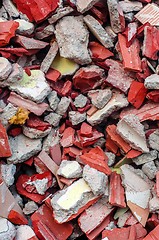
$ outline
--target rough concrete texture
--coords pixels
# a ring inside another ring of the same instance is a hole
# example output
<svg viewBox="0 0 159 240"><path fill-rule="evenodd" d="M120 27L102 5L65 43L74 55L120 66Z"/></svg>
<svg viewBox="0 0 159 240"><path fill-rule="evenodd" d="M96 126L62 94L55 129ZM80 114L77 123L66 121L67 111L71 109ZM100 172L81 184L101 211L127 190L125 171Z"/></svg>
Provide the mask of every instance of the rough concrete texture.
<svg viewBox="0 0 159 240"><path fill-rule="evenodd" d="M150 180L154 179L156 175L157 171L157 167L155 165L154 161L150 161L152 162L148 162L144 164L143 163L142 170L146 175L147 175Z"/></svg>
<svg viewBox="0 0 159 240"><path fill-rule="evenodd" d="M12 156L8 158L7 157L7 162L10 163L14 163L14 164L23 162L27 160L31 157L38 153L41 149L42 146L41 139L32 139L28 138L25 136L21 134L15 137L9 137L9 143L11 148L12 154Z"/></svg>
<svg viewBox="0 0 159 240"><path fill-rule="evenodd" d="M106 31L98 21L93 17L89 15L86 15L84 18L84 20L86 24L92 33L99 41L100 42L107 48L110 48L114 46L113 42L109 35L108 35Z"/></svg>
<svg viewBox="0 0 159 240"><path fill-rule="evenodd" d="M118 91L114 91L113 95L109 102L101 109L97 111L91 116L87 116L87 121L93 126L101 123L104 119L108 117L115 111L119 110L121 108L128 106L129 103L128 102L126 96Z"/></svg>
<svg viewBox="0 0 159 240"><path fill-rule="evenodd" d="M49 23L52 24L56 22L58 20L65 16L74 11L73 8L69 7L71 6L65 6L67 7L58 8L54 14L48 19Z"/></svg>
<svg viewBox="0 0 159 240"><path fill-rule="evenodd" d="M44 195L47 189L48 189L47 184L48 186L48 179L46 178L42 178L44 179L38 179L34 181L29 181L28 180L27 185L31 185L35 186L36 190L38 193L38 194L43 195Z"/></svg>
<svg viewBox="0 0 159 240"><path fill-rule="evenodd" d="M53 197L51 201L51 204L53 208L53 214L55 219L58 223L62 223L68 221L72 214L77 214L80 209L86 205L87 205L88 202L96 198L93 194L90 187L88 185L84 180L84 179L81 178L73 183L72 185L63 190L58 191Z"/></svg>
<svg viewBox="0 0 159 240"><path fill-rule="evenodd" d="M14 175L16 172L16 166L12 164L8 164L10 165L2 163L1 166L1 171L2 177L7 186L10 187L14 182Z"/></svg>
<svg viewBox="0 0 159 240"><path fill-rule="evenodd" d="M62 116L56 113L51 113L49 114L44 117L44 121L48 122L54 127L60 126L59 125L60 121L62 117Z"/></svg>
<svg viewBox="0 0 159 240"><path fill-rule="evenodd" d="M13 240L16 234L16 230L14 225L6 219L4 218L0 218L0 239L3 240Z"/></svg>
<svg viewBox="0 0 159 240"><path fill-rule="evenodd" d="M106 89L102 90L100 89L98 90L92 90L88 92L88 96L91 100L92 104L99 109L102 109L108 102L111 99L112 95L112 91L110 89Z"/></svg>
<svg viewBox="0 0 159 240"><path fill-rule="evenodd" d="M124 116L119 122L118 122L116 131L125 141L129 143L131 147L137 150L144 152L149 152L149 150L147 146L145 134L144 129L144 127L140 122L137 116L136 116L132 114Z"/></svg>
<svg viewBox="0 0 159 240"><path fill-rule="evenodd" d="M10 83L13 83L19 81L23 76L23 69L19 64L15 63L13 64L12 65L12 71L8 78L7 77L6 81L8 84Z"/></svg>
<svg viewBox="0 0 159 240"><path fill-rule="evenodd" d="M17 17L15 18L19 17L19 12L11 0L3 0L3 5L4 7L7 11L10 17Z"/></svg>
<svg viewBox="0 0 159 240"><path fill-rule="evenodd" d="M55 30L54 26L51 24L47 26L42 29L42 31L40 28L40 31L35 32L35 36L37 39L41 40L50 36L54 34Z"/></svg>
<svg viewBox="0 0 159 240"><path fill-rule="evenodd" d="M31 214L37 210L38 208L38 206L34 201L30 201L26 203L23 209L23 213L27 215Z"/></svg>
<svg viewBox="0 0 159 240"><path fill-rule="evenodd" d="M17 83L13 83L8 87L12 90L16 92L22 96L23 97L27 98L36 102L39 103L43 101L51 91L51 90L47 82L46 81L45 76L43 72L39 70L31 70L31 76L28 76L24 71L23 78Z"/></svg>
<svg viewBox="0 0 159 240"><path fill-rule="evenodd" d="M34 239L34 238L36 239L35 233L34 232L30 226L26 225L22 225L17 227L17 232L15 240L20 240L24 239L22 240Z"/></svg>
<svg viewBox="0 0 159 240"><path fill-rule="evenodd" d="M15 21L19 23L19 26L17 30L16 30L18 34L26 36L31 35L34 31L34 24L23 19L16 19Z"/></svg>
<svg viewBox="0 0 159 240"><path fill-rule="evenodd" d="M11 72L12 70L12 66L10 62L5 58L4 57L0 57L0 81L7 79L7 78Z"/></svg>
<svg viewBox="0 0 159 240"><path fill-rule="evenodd" d="M159 89L159 75L157 74L153 74L151 75L146 78L145 79L144 84L145 88L150 89Z"/></svg>
<svg viewBox="0 0 159 240"><path fill-rule="evenodd" d="M86 113L80 113L77 111L70 111L69 114L69 120L71 121L72 125L78 125L80 123L84 122L86 118Z"/></svg>
<svg viewBox="0 0 159 240"><path fill-rule="evenodd" d="M108 158L108 166L111 167L115 162L116 155L114 153L110 152L105 152L105 153Z"/></svg>
<svg viewBox="0 0 159 240"><path fill-rule="evenodd" d="M84 24L82 16L75 16L77 17L71 16L68 16L64 17L57 23L55 29L56 27L55 34L56 38L59 48L60 52L60 56L74 60L75 62L84 65L82 64L87 64L91 62L91 59L87 48L88 44L89 33L87 29Z"/></svg>
<svg viewBox="0 0 159 240"><path fill-rule="evenodd" d="M117 33L122 32L123 28L121 25L121 18L120 14L121 13L123 16L122 9L120 9L119 2L118 0L107 0L108 10L109 10L110 20L111 26L114 32ZM119 14L119 10L120 12Z"/></svg>
<svg viewBox="0 0 159 240"><path fill-rule="evenodd" d="M3 126L7 128L9 125L8 121L17 113L18 108L13 106L10 102L4 109L3 107L3 112L0 113L0 120L3 125Z"/></svg>
<svg viewBox="0 0 159 240"><path fill-rule="evenodd" d="M159 198L156 196L154 196L149 202L149 208L150 212L154 212L159 211Z"/></svg>
<svg viewBox="0 0 159 240"><path fill-rule="evenodd" d="M151 134L149 135L148 140L150 148L151 148L155 150L159 151L159 130L158 129L156 130Z"/></svg>
<svg viewBox="0 0 159 240"><path fill-rule="evenodd" d="M60 165L59 170L58 168L57 174L66 178L77 178L82 177L82 168L78 162L76 161L63 160Z"/></svg>
<svg viewBox="0 0 159 240"><path fill-rule="evenodd" d="M24 135L29 138L32 139L44 138L45 137L50 133L51 129L51 127L50 127L44 131L39 130L34 128L26 127L28 126L23 125L22 130Z"/></svg>
<svg viewBox="0 0 159 240"><path fill-rule="evenodd" d="M82 108L86 105L87 101L87 97L86 97L82 94L80 94L75 98L74 103L75 107L80 108Z"/></svg>
<svg viewBox="0 0 159 240"><path fill-rule="evenodd" d="M150 162L156 159L157 159L158 156L158 152L156 150L152 150L148 153L144 153L139 156L132 159L133 162L137 165L141 165L145 163Z"/></svg>
<svg viewBox="0 0 159 240"><path fill-rule="evenodd" d="M133 11L135 11L133 12L139 11L141 10L143 6L141 2L137 1L131 1L127 0L125 1L120 1L119 4L122 9L124 13L129 13Z"/></svg>
<svg viewBox="0 0 159 240"><path fill-rule="evenodd" d="M102 148L104 147L106 142L105 138L99 138L93 145L93 147L97 147L98 146Z"/></svg>
<svg viewBox="0 0 159 240"><path fill-rule="evenodd" d="M60 138L58 134L58 132L56 135L55 130L52 129L51 131L45 139L44 138L43 145L42 150L43 150L48 153L49 153L49 148L59 143L60 142Z"/></svg>
<svg viewBox="0 0 159 240"><path fill-rule="evenodd" d="M51 91L51 93L47 96L49 103L49 104L53 111L54 110L55 111L57 107L59 102L60 102L60 99L59 99L56 91Z"/></svg>
<svg viewBox="0 0 159 240"><path fill-rule="evenodd" d="M82 0L77 0L76 3L76 5L78 12L83 13L87 11L92 8L94 4L98 2L100 0L86 0L88 1Z"/></svg>
<svg viewBox="0 0 159 240"><path fill-rule="evenodd" d="M62 97L60 101L56 110L56 113L62 116L65 114L70 104L70 99L66 97Z"/></svg>
<svg viewBox="0 0 159 240"><path fill-rule="evenodd" d="M96 195L101 195L105 193L107 182L108 184L108 179L107 175L106 175L103 173L93 168L92 169L89 165L85 165L87 166L84 166L83 171L83 178L87 183L89 185L91 189L95 196Z"/></svg>

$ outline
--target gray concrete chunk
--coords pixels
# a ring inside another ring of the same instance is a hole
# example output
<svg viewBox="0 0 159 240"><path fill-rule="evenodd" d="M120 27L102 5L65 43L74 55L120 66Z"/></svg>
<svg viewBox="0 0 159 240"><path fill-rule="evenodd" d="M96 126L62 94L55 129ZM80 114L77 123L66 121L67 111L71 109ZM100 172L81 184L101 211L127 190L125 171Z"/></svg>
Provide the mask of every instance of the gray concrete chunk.
<svg viewBox="0 0 159 240"><path fill-rule="evenodd" d="M72 125L78 125L80 123L84 122L86 118L86 113L80 113L76 111L70 111L69 114L69 120L71 121Z"/></svg>
<svg viewBox="0 0 159 240"><path fill-rule="evenodd" d="M147 175L150 180L154 179L156 175L157 171L157 169L155 165L154 161L150 161L152 162L148 162L144 164L143 163L142 170L146 175Z"/></svg>
<svg viewBox="0 0 159 240"><path fill-rule="evenodd" d="M145 80L144 84L145 88L150 89L159 89L159 75L157 74L153 74L149 76L145 79Z"/></svg>
<svg viewBox="0 0 159 240"><path fill-rule="evenodd" d="M151 134L149 135L148 140L150 148L151 148L155 150L159 151L159 130L158 129L156 130Z"/></svg>
<svg viewBox="0 0 159 240"><path fill-rule="evenodd" d="M50 107L55 111L60 101L60 99L59 99L56 91L51 91L51 93L47 96L49 103Z"/></svg>
<svg viewBox="0 0 159 240"><path fill-rule="evenodd" d="M87 97L83 96L85 95L80 94L75 98L74 103L75 107L80 108L82 108L86 105L87 101Z"/></svg>
<svg viewBox="0 0 159 240"><path fill-rule="evenodd" d="M74 9L69 6L65 6L67 7L59 8L58 9L48 20L50 24L52 24L56 22L58 20L65 16L74 11Z"/></svg>
<svg viewBox="0 0 159 240"><path fill-rule="evenodd" d="M102 109L108 102L111 99L112 95L112 91L109 89L105 89L103 90L92 90L88 92L88 96L91 100L93 105L99 109Z"/></svg>
<svg viewBox="0 0 159 240"><path fill-rule="evenodd" d="M59 170L58 168L57 174L66 178L78 178L82 176L82 168L78 162L76 161L63 160L60 165Z"/></svg>
<svg viewBox="0 0 159 240"><path fill-rule="evenodd" d="M19 17L19 12L11 0L3 0L3 5L6 10L8 13L10 17L17 17L15 18Z"/></svg>
<svg viewBox="0 0 159 240"><path fill-rule="evenodd" d="M119 4L122 9L124 13L129 13L133 11L137 11L136 12L140 11L143 7L142 3L138 1L131 1L128 0L124 1L120 1Z"/></svg>
<svg viewBox="0 0 159 240"><path fill-rule="evenodd" d="M30 201L26 203L24 208L23 209L24 214L28 215L33 213L34 212L38 209L38 205L33 201Z"/></svg>
<svg viewBox="0 0 159 240"><path fill-rule="evenodd" d="M56 110L56 113L62 116L65 114L68 109L68 108L70 104L70 99L66 97L62 97L60 101Z"/></svg>
<svg viewBox="0 0 159 240"><path fill-rule="evenodd" d="M62 116L56 113L51 113L49 114L44 117L44 121L48 122L54 127L60 126L59 125L60 121L62 117Z"/></svg>
<svg viewBox="0 0 159 240"><path fill-rule="evenodd" d="M76 0L76 5L78 12L83 13L87 11L92 8L94 4L98 2L100 0L86 0L88 1L84 0Z"/></svg>
<svg viewBox="0 0 159 240"><path fill-rule="evenodd" d="M18 33L21 35L27 36L32 34L34 31L34 24L23 19L16 19L15 21L19 23L19 26L16 31Z"/></svg>
<svg viewBox="0 0 159 240"><path fill-rule="evenodd" d="M29 138L34 139L43 138L47 136L51 131L51 127L49 127L44 131L39 130L34 128L28 127L24 125L22 131L23 129L23 134Z"/></svg>
<svg viewBox="0 0 159 240"><path fill-rule="evenodd" d="M2 177L7 186L10 187L14 182L14 175L16 171L16 166L12 164L3 164L5 163L1 164L1 171Z"/></svg>
<svg viewBox="0 0 159 240"><path fill-rule="evenodd" d="M158 156L158 152L156 150L152 150L148 153L144 153L139 156L132 159L133 162L137 165L141 165L145 163L150 162L156 159L157 159Z"/></svg>
<svg viewBox="0 0 159 240"><path fill-rule="evenodd" d="M0 57L0 81L4 80L8 77L12 70L12 66L10 62L5 58L4 57Z"/></svg>
<svg viewBox="0 0 159 240"><path fill-rule="evenodd" d="M14 107L10 102L4 109L3 107L3 112L0 113L0 120L3 125L4 125L7 129L9 125L10 125L8 121L17 113L18 107Z"/></svg>

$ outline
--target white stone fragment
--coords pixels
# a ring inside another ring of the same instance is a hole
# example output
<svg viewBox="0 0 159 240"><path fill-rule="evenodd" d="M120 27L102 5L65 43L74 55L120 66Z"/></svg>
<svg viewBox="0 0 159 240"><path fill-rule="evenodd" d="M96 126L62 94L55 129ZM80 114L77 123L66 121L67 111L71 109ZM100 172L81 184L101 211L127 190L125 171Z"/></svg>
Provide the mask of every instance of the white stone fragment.
<svg viewBox="0 0 159 240"><path fill-rule="evenodd" d="M87 97L86 97L82 94L80 94L75 98L74 103L75 107L80 108L82 108L86 105L87 101Z"/></svg>
<svg viewBox="0 0 159 240"><path fill-rule="evenodd" d="M48 179L46 178L42 178L44 179L38 179L34 181L29 181L28 180L27 185L33 185L36 189L38 193L38 194L43 195L44 195L46 191L48 188Z"/></svg>
<svg viewBox="0 0 159 240"><path fill-rule="evenodd" d="M24 71L23 78L17 82L10 85L9 88L24 97L34 101L38 103L42 102L47 96L51 91L51 90L47 82L46 81L45 76L43 72L39 70L31 70L31 76L28 76Z"/></svg>
<svg viewBox="0 0 159 240"><path fill-rule="evenodd" d="M10 62L5 58L4 57L0 57L0 81L4 80L8 77L12 70L12 66Z"/></svg>
<svg viewBox="0 0 159 240"><path fill-rule="evenodd" d="M49 127L45 130L44 131L29 127L28 127L24 125L23 126L22 131L23 129L23 134L27 137L31 139L35 139L42 138L46 137L50 132L51 131L51 127Z"/></svg>
<svg viewBox="0 0 159 240"><path fill-rule="evenodd" d="M103 90L92 90L88 92L88 96L91 100L93 105L99 109L102 109L108 102L111 99L112 95L112 91L109 89L105 89Z"/></svg>
<svg viewBox="0 0 159 240"><path fill-rule="evenodd" d="M19 12L11 0L3 0L3 5L6 10L8 13L10 17L17 17L15 18L19 17Z"/></svg>
<svg viewBox="0 0 159 240"><path fill-rule="evenodd" d="M34 239L36 237L34 232L30 226L26 225L20 225L22 226L18 226L17 231L16 237L15 240L23 240Z"/></svg>
<svg viewBox="0 0 159 240"><path fill-rule="evenodd" d="M146 78L145 79L144 84L145 88L150 89L159 89L159 75L157 74L152 74Z"/></svg>
<svg viewBox="0 0 159 240"><path fill-rule="evenodd" d="M60 165L59 170L58 168L57 174L66 178L78 178L82 176L82 168L78 162L76 161L63 160Z"/></svg>
<svg viewBox="0 0 159 240"><path fill-rule="evenodd" d="M68 108L70 104L70 99L66 97L62 97L60 101L56 110L56 113L62 116L65 114L68 109Z"/></svg>
<svg viewBox="0 0 159 240"><path fill-rule="evenodd" d="M139 11L143 8L143 6L141 2L137 1L131 1L128 0L124 1L120 1L119 4L122 9L124 13L128 13L134 11L138 12Z"/></svg>
<svg viewBox="0 0 159 240"><path fill-rule="evenodd" d="M56 22L58 20L65 16L74 11L73 8L69 7L71 6L65 6L67 7L59 8L58 9L48 20L50 24L52 24Z"/></svg>
<svg viewBox="0 0 159 240"><path fill-rule="evenodd" d="M156 150L152 150L148 153L144 153L139 156L132 159L133 162L137 165L141 165L145 163L150 162L156 159L157 159L158 156L158 152Z"/></svg>
<svg viewBox="0 0 159 240"><path fill-rule="evenodd" d="M16 166L12 164L1 164L1 171L2 177L7 186L10 187L14 182L14 175L16 172Z"/></svg>
<svg viewBox="0 0 159 240"><path fill-rule="evenodd" d="M6 219L4 218L0 218L0 239L3 240L13 240L16 234L16 230L13 224Z"/></svg>
<svg viewBox="0 0 159 240"><path fill-rule="evenodd" d="M147 175L150 180L154 179L156 175L157 171L157 167L155 165L154 161L150 161L152 162L148 162L144 164L143 163L142 170L146 175Z"/></svg>
<svg viewBox="0 0 159 240"><path fill-rule="evenodd" d="M56 91L51 91L51 93L47 96L50 106L52 109L53 110L55 111L60 101L60 99L59 99Z"/></svg>
<svg viewBox="0 0 159 240"><path fill-rule="evenodd" d="M44 121L48 122L49 123L54 127L60 126L59 125L60 121L62 117L62 116L56 113L51 112L51 113L47 115L44 117Z"/></svg>
<svg viewBox="0 0 159 240"><path fill-rule="evenodd" d="M86 24L92 33L106 48L110 48L114 46L114 45L111 38L110 37L107 33L106 31L98 21L93 17L89 15L87 15L83 18Z"/></svg>
<svg viewBox="0 0 159 240"><path fill-rule="evenodd" d="M131 147L137 150L144 152L149 152L149 150L147 146L145 134L144 129L144 127L140 122L137 116L136 116L132 114L124 116L119 122L118 122L116 131L125 141L129 143Z"/></svg>
<svg viewBox="0 0 159 240"><path fill-rule="evenodd" d="M150 212L154 212L159 211L159 198L156 196L154 196L149 202L149 206Z"/></svg>
<svg viewBox="0 0 159 240"><path fill-rule="evenodd" d="M69 114L69 120L71 121L72 125L78 125L80 123L84 122L86 118L86 113L81 113L77 111L70 111Z"/></svg>
<svg viewBox="0 0 159 240"><path fill-rule="evenodd" d="M24 214L28 215L33 213L34 212L38 209L38 205L33 201L30 201L26 203L24 208L23 209Z"/></svg>
<svg viewBox="0 0 159 240"><path fill-rule="evenodd" d="M18 33L21 35L25 35L26 36L31 35L34 31L34 24L23 19L16 19L15 21L19 23L19 26L16 31Z"/></svg>
<svg viewBox="0 0 159 240"><path fill-rule="evenodd" d="M22 134L19 135L15 137L9 137L9 143L11 148L12 156L8 158L7 157L7 162L10 163L14 163L14 164L23 162L27 160L31 157L38 153L41 149L42 146L41 139L32 139L28 138Z"/></svg>
<svg viewBox="0 0 159 240"><path fill-rule="evenodd" d="M98 2L100 0L86 0L88 1L84 0L77 0L76 3L76 5L78 12L83 13L87 11L92 8L94 4Z"/></svg>
<svg viewBox="0 0 159 240"><path fill-rule="evenodd" d="M107 175L106 175L103 173L93 168L92 169L89 165L85 165L87 166L84 166L83 171L83 178L87 183L89 185L91 189L95 196L96 195L101 195L105 193L107 182L108 184L108 179Z"/></svg>
<svg viewBox="0 0 159 240"><path fill-rule="evenodd" d="M55 29L56 27L55 34L56 38L59 48L60 52L60 56L70 59L74 60L76 63L81 64L87 64L91 62L91 59L87 48L88 44L89 33L87 29L84 24L82 16L75 16L77 17L71 16L68 16L64 17L57 23Z"/></svg>

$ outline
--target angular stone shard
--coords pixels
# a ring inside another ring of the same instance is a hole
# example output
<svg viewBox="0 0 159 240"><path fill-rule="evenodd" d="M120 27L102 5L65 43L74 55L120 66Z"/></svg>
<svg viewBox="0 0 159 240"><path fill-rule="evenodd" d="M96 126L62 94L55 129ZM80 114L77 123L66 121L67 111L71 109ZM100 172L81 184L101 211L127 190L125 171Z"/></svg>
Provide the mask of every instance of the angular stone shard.
<svg viewBox="0 0 159 240"><path fill-rule="evenodd" d="M144 153L139 156L132 159L133 162L137 165L141 165L145 163L150 162L156 159L157 159L158 156L158 152L156 150L152 150L148 153Z"/></svg>
<svg viewBox="0 0 159 240"><path fill-rule="evenodd" d="M102 44L104 46L107 48L110 48L114 46L112 39L110 37L106 31L98 21L93 17L89 15L87 15L83 18L88 27L92 33Z"/></svg>
<svg viewBox="0 0 159 240"><path fill-rule="evenodd" d="M49 23L52 24L56 22L58 20L74 11L73 8L69 7L71 6L65 6L67 7L59 8L58 8L56 12L48 19Z"/></svg>
<svg viewBox="0 0 159 240"><path fill-rule="evenodd" d="M60 51L60 56L71 59L80 64L87 64L91 62L91 58L90 58L88 50L87 51L89 33L88 32L83 22L83 18L80 16L75 17L73 16L66 16L61 19L56 25L56 29L55 34L56 38Z"/></svg>
<svg viewBox="0 0 159 240"><path fill-rule="evenodd" d="M66 178L77 178L82 177L82 169L79 163L76 161L63 160L60 165L59 170L58 168L57 174Z"/></svg>
<svg viewBox="0 0 159 240"><path fill-rule="evenodd" d="M148 140L150 148L154 149L155 150L159 151L159 130L158 129L156 130L152 133L149 135Z"/></svg>
<svg viewBox="0 0 159 240"><path fill-rule="evenodd" d="M83 210L87 208L95 202L96 202L98 198L94 196L91 190L91 189L84 180L82 178L77 181L75 181L72 185L65 189L60 191L55 194L51 201L51 203L53 210L53 215L55 219L58 223L63 223L68 221L74 218L80 214Z"/></svg>
<svg viewBox="0 0 159 240"><path fill-rule="evenodd" d="M17 33L25 36L31 35L34 31L34 24L23 19L16 19L15 21L19 23L19 26L17 30L16 31Z"/></svg>
<svg viewBox="0 0 159 240"><path fill-rule="evenodd" d="M102 89L98 90L92 90L88 92L88 96L91 100L92 104L99 109L101 109L108 103L112 96L112 91L109 89L100 90Z"/></svg>
<svg viewBox="0 0 159 240"><path fill-rule="evenodd" d="M149 152L149 150L147 146L146 139L144 131L144 127L140 122L137 116L131 114L124 117L118 122L117 127L117 133L120 134L123 139L130 144L131 147L137 150L144 152Z"/></svg>
<svg viewBox="0 0 159 240"><path fill-rule="evenodd" d="M82 0L77 0L76 3L77 10L81 13L83 13L87 11L92 8L94 4L98 2L98 0L86 0L88 1Z"/></svg>
<svg viewBox="0 0 159 240"><path fill-rule="evenodd" d="M29 76L24 72L23 78L19 81L15 83L11 84L9 88L14 91L23 96L38 103L42 102L51 91L51 90L46 80L43 72L39 70L31 70L31 76Z"/></svg>
<svg viewBox="0 0 159 240"><path fill-rule="evenodd" d="M7 158L8 163L14 163L14 164L26 161L27 160L31 157L38 153L41 149L42 146L41 139L32 139L32 140L21 134L15 137L11 137L9 138L9 142L11 147L12 155L11 157Z"/></svg>
<svg viewBox="0 0 159 240"><path fill-rule="evenodd" d="M133 11L137 12L141 10L143 6L143 4L141 2L137 1L132 1L126 0L128 1L120 1L119 4L122 9L124 13L128 13Z"/></svg>
<svg viewBox="0 0 159 240"><path fill-rule="evenodd" d="M150 89L159 89L159 75L157 74L153 74L151 75L145 79L144 86L145 84L145 88Z"/></svg>
<svg viewBox="0 0 159 240"><path fill-rule="evenodd" d="M4 57L0 57L0 81L2 81L6 79L8 77L12 70L12 66L10 62L5 58Z"/></svg>
<svg viewBox="0 0 159 240"><path fill-rule="evenodd" d="M0 239L2 240L6 240L4 239L8 240L12 240L16 238L14 238L16 235L16 229L13 224L6 219L4 218L0 218Z"/></svg>

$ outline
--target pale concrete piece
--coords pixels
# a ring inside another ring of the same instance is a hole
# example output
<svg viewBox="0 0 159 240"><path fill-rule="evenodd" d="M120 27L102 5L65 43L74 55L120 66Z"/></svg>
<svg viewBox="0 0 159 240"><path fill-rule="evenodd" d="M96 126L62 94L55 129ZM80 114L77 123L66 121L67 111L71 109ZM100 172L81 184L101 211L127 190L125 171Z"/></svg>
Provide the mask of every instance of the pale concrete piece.
<svg viewBox="0 0 159 240"><path fill-rule="evenodd" d="M86 0L88 1L82 0L77 0L76 3L77 11L83 14L85 12L92 8L94 4L98 2L100 0Z"/></svg>
<svg viewBox="0 0 159 240"><path fill-rule="evenodd" d="M8 158L7 157L7 162L10 163L14 163L14 164L23 162L27 160L31 157L38 153L41 149L42 146L41 139L32 139L28 138L25 136L21 134L15 137L9 137L9 143L11 148L12 154L12 156Z"/></svg>
<svg viewBox="0 0 159 240"><path fill-rule="evenodd" d="M36 237L34 232L30 226L26 225L20 225L22 226L18 226L17 230L17 234L16 235L15 240L26 240Z"/></svg>
<svg viewBox="0 0 159 240"><path fill-rule="evenodd" d="M78 178L82 176L82 169L79 163L76 161L63 160L60 165L59 170L58 168L57 174L66 178Z"/></svg>
<svg viewBox="0 0 159 240"><path fill-rule="evenodd" d="M6 219L4 218L0 218L0 239L3 240L13 240L16 234L16 230L13 224Z"/></svg>
<svg viewBox="0 0 159 240"><path fill-rule="evenodd" d="M8 128L9 125L8 121L17 113L18 107L14 107L10 102L4 109L3 107L3 112L0 113L0 119L1 123L5 126L4 127Z"/></svg>
<svg viewBox="0 0 159 240"><path fill-rule="evenodd" d="M110 27L109 25L105 27L105 29L106 31L113 43L115 42L117 38L117 34L112 30L111 25Z"/></svg>
<svg viewBox="0 0 159 240"><path fill-rule="evenodd" d="M107 48L115 47L114 46L114 44L112 40L100 23L93 17L89 15L87 15L83 18L86 24L92 33L103 45L104 46Z"/></svg>
<svg viewBox="0 0 159 240"><path fill-rule="evenodd" d="M10 84L11 83L18 82L23 76L23 69L19 64L16 63L12 64L12 66L13 68L11 73L6 80L6 82Z"/></svg>
<svg viewBox="0 0 159 240"><path fill-rule="evenodd" d="M124 1L120 1L119 4L122 9L124 13L128 13L134 11L138 12L139 11L143 8L143 4L141 2L137 1L131 1L128 0Z"/></svg>
<svg viewBox="0 0 159 240"><path fill-rule="evenodd" d="M34 24L23 19L16 19L15 21L19 23L19 26L16 31L18 34L26 36L31 35L34 31Z"/></svg>
<svg viewBox="0 0 159 240"><path fill-rule="evenodd" d="M49 148L57 144L59 144L60 140L60 138L57 131L57 134L55 131L57 130L52 129L51 131L45 139L44 138L43 145L42 150L43 150L48 153L49 153Z"/></svg>
<svg viewBox="0 0 159 240"><path fill-rule="evenodd" d="M79 209L80 209L86 205L89 201L91 201L96 198L93 194L90 187L88 185L84 180L84 179L81 178L65 189L57 192L53 197L51 201L51 203L53 210L54 217L57 222L60 223L66 222L72 215L78 213Z"/></svg>
<svg viewBox="0 0 159 240"><path fill-rule="evenodd" d="M92 116L87 116L87 121L93 126L99 124L106 118L110 116L113 112L118 110L124 107L128 106L129 103L128 102L126 96L118 91L114 91L113 95L109 102L101 109L96 111Z"/></svg>
<svg viewBox="0 0 159 240"><path fill-rule="evenodd" d="M144 82L144 84L145 88L150 89L159 89L159 75L157 74L152 74L146 78Z"/></svg>
<svg viewBox="0 0 159 240"><path fill-rule="evenodd" d="M137 116L131 114L126 116L125 116L118 122L116 131L125 141L129 143L131 147L135 149L146 153L150 151L149 150L147 146L145 134L144 129L144 127L140 122Z"/></svg>
<svg viewBox="0 0 159 240"><path fill-rule="evenodd" d="M48 52L43 60L41 64L40 69L42 72L47 73L47 72L49 69L58 51L58 46L56 42L57 41L54 41L51 46Z"/></svg>
<svg viewBox="0 0 159 240"><path fill-rule="evenodd" d="M56 25L55 35L59 48L60 52L60 56L70 59L74 60L76 63L81 64L87 64L91 62L91 59L87 48L89 39L89 33L87 29L84 24L82 16L75 16L77 17L71 16L66 16L61 19Z"/></svg>
<svg viewBox="0 0 159 240"><path fill-rule="evenodd" d="M51 113L47 115L44 117L44 121L48 122L54 127L58 127L61 119L62 117L62 116L56 113L51 112Z"/></svg>
<svg viewBox="0 0 159 240"><path fill-rule="evenodd" d="M50 36L54 34L55 30L54 26L51 24L47 26L42 30L38 31L35 32L35 34L36 38L40 40L41 40Z"/></svg>
<svg viewBox="0 0 159 240"><path fill-rule="evenodd" d="M158 156L158 152L156 150L152 150L148 153L144 153L139 156L132 159L133 162L137 165L141 165L145 163L150 162L156 159L157 159Z"/></svg>
<svg viewBox="0 0 159 240"><path fill-rule="evenodd" d="M24 208L23 209L24 214L28 215L33 213L34 212L38 209L38 205L33 201L30 201L26 203Z"/></svg>
<svg viewBox="0 0 159 240"><path fill-rule="evenodd" d="M38 103L41 103L47 96L51 91L51 90L47 82L46 81L45 76L43 72L39 70L31 70L31 76L28 76L24 71L23 78L17 82L10 85L9 88L14 91L21 95L21 96L29 99L34 101Z"/></svg>
<svg viewBox="0 0 159 240"><path fill-rule="evenodd" d="M14 175L16 172L16 166L12 164L1 164L1 171L2 177L8 188L9 187L14 183Z"/></svg>
<svg viewBox="0 0 159 240"><path fill-rule="evenodd" d="M47 96L49 103L49 104L52 110L53 108L54 112L56 110L58 105L60 101L60 99L59 99L56 91L51 91L51 93Z"/></svg>
<svg viewBox="0 0 159 240"><path fill-rule="evenodd" d="M108 163L107 163L109 167L113 166L115 162L116 155L114 153L110 152L105 152L105 153L108 158Z"/></svg>
<svg viewBox="0 0 159 240"><path fill-rule="evenodd" d="M69 6L65 6L67 7L59 8L48 20L50 24L52 24L56 22L56 21L69 14L73 12L75 10Z"/></svg>
<svg viewBox="0 0 159 240"><path fill-rule="evenodd" d="M48 186L48 179L46 178L42 178L44 179L38 179L34 181L29 181L28 180L27 185L33 185L36 189L38 193L38 194L43 195L44 195L46 191L48 188L47 184Z"/></svg>
<svg viewBox="0 0 159 240"><path fill-rule="evenodd" d="M159 198L156 196L154 196L149 202L149 208L150 212L154 212L159 211Z"/></svg>
<svg viewBox="0 0 159 240"><path fill-rule="evenodd" d="M77 111L70 111L69 114L69 120L71 121L72 125L78 125L80 123L84 122L86 118L86 113L80 113Z"/></svg>
<svg viewBox="0 0 159 240"><path fill-rule="evenodd" d="M151 134L149 135L148 140L150 148L151 148L155 150L159 151L159 130L158 129L156 130Z"/></svg>
<svg viewBox="0 0 159 240"><path fill-rule="evenodd" d="M154 161L150 161L152 162L148 162L144 164L143 163L142 170L146 175L147 175L150 180L154 179L156 175L157 171L157 167L155 165Z"/></svg>
<svg viewBox="0 0 159 240"><path fill-rule="evenodd" d="M87 97L83 96L85 95L80 94L75 98L74 103L75 107L78 108L82 108L86 105L87 101Z"/></svg>
<svg viewBox="0 0 159 240"><path fill-rule="evenodd" d="M119 216L117 223L117 226L120 228L124 227L127 219L131 216L131 211L128 211L123 214L124 215Z"/></svg>
<svg viewBox="0 0 159 240"><path fill-rule="evenodd" d="M101 195L105 193L107 182L108 184L108 179L107 175L106 175L103 173L93 168L92 169L89 165L85 165L87 166L84 166L83 171L83 178L87 183L91 189L95 196L96 195Z"/></svg>
<svg viewBox="0 0 159 240"><path fill-rule="evenodd" d="M6 10L8 13L10 17L17 17L15 18L19 17L19 12L11 0L3 0L3 5Z"/></svg>
<svg viewBox="0 0 159 240"><path fill-rule="evenodd" d="M92 90L88 92L88 97L92 98L91 99L92 104L99 109L102 109L108 102L111 99L112 95L112 91L109 89L100 90L102 89L98 90Z"/></svg>
<svg viewBox="0 0 159 240"><path fill-rule="evenodd" d="M56 113L62 116L65 114L68 109L68 108L70 104L70 99L66 97L62 97L60 101L56 110Z"/></svg>
<svg viewBox="0 0 159 240"><path fill-rule="evenodd" d="M10 62L5 58L4 57L0 57L0 81L7 79L7 78L11 72L12 70L12 66Z"/></svg>
<svg viewBox="0 0 159 240"><path fill-rule="evenodd" d="M7 21L8 20L8 16L5 8L2 6L0 9L0 22Z"/></svg>
<svg viewBox="0 0 159 240"><path fill-rule="evenodd" d="M31 139L35 139L42 138L46 137L50 132L51 131L51 127L50 127L44 131L39 130L34 128L28 127L24 125L23 124L23 128L22 131L23 129L23 134L27 137Z"/></svg>

